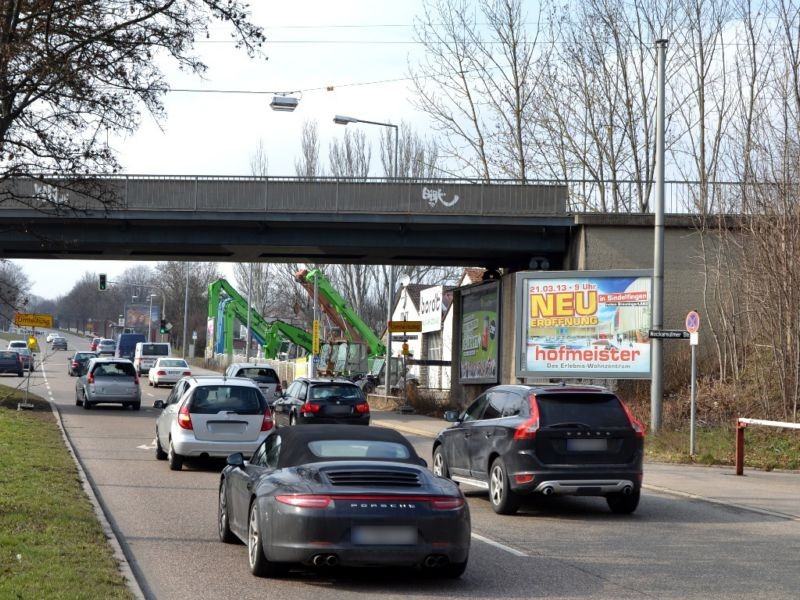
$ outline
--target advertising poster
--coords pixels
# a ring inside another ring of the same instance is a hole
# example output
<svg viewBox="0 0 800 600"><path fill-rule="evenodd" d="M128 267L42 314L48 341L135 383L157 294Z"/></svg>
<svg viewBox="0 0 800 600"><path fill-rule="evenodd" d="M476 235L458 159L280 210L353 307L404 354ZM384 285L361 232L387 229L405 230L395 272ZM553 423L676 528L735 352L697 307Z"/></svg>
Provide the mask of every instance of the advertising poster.
<svg viewBox="0 0 800 600"><path fill-rule="evenodd" d="M426 333L440 331L442 327L442 308L443 286L434 286L424 289L420 293L420 318L422 322L422 333Z"/></svg>
<svg viewBox="0 0 800 600"><path fill-rule="evenodd" d="M466 384L498 383L499 317L499 281L491 281L462 290L462 294L460 372L459 383Z"/></svg>
<svg viewBox="0 0 800 600"><path fill-rule="evenodd" d="M648 336L652 313L651 273L647 271L579 271L575 272L523 272L517 274L517 329L519 342L516 373L518 377L650 378L651 372L650 344Z"/></svg>
<svg viewBox="0 0 800 600"><path fill-rule="evenodd" d="M125 308L125 319L124 326L132 329L137 332L147 332L151 322L158 322L160 319L160 305L152 304L152 315L149 314L151 309L150 303L140 303L138 304L127 304Z"/></svg>

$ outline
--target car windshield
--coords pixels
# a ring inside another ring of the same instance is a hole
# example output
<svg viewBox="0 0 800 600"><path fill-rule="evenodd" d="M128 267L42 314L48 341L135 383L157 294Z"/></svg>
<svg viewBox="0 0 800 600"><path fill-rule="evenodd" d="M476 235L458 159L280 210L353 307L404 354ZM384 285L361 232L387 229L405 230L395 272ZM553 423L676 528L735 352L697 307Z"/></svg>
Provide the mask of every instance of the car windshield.
<svg viewBox="0 0 800 600"><path fill-rule="evenodd" d="M132 364L128 363L102 363L96 365L93 371L93 375L96 377L135 377L136 373Z"/></svg>
<svg viewBox="0 0 800 600"><path fill-rule="evenodd" d="M343 399L360 399L361 397L359 388L355 385L335 384L324 384L322 385L315 385L310 389L309 396L310 400Z"/></svg>
<svg viewBox="0 0 800 600"><path fill-rule="evenodd" d="M249 378L261 383L278 383L279 381L276 373L270 368L263 368L250 367L239 369L236 376Z"/></svg>
<svg viewBox="0 0 800 600"><path fill-rule="evenodd" d="M178 359L174 359L166 360L162 359L158 361L158 367L187 368L188 366L185 360Z"/></svg>
<svg viewBox="0 0 800 600"><path fill-rule="evenodd" d="M266 402L258 389L250 387L227 385L210 385L197 388L192 398L190 406L190 412L200 414L216 414L221 411L229 411L245 415L262 414L266 407Z"/></svg>
<svg viewBox="0 0 800 600"><path fill-rule="evenodd" d="M356 459L365 458L396 459L408 459L410 455L408 448L398 443L376 440L318 440L309 442L308 447L313 455L320 458L352 458Z"/></svg>

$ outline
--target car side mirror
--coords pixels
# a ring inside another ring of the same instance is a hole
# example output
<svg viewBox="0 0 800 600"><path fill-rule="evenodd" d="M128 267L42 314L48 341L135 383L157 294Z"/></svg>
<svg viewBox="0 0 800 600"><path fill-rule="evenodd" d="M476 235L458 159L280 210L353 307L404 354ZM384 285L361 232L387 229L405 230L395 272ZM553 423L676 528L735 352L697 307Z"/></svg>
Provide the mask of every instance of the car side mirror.
<svg viewBox="0 0 800 600"><path fill-rule="evenodd" d="M451 422L451 423L460 421L459 417L459 413L456 411L450 410L445 412L444 417L444 418L447 422Z"/></svg>
<svg viewBox="0 0 800 600"><path fill-rule="evenodd" d="M162 400L157 400L153 402L153 407L159 409L163 409L166 407L166 403Z"/></svg>
<svg viewBox="0 0 800 600"><path fill-rule="evenodd" d="M244 458L242 452L238 452L232 454L227 457L227 464L234 467L241 468L244 466Z"/></svg>

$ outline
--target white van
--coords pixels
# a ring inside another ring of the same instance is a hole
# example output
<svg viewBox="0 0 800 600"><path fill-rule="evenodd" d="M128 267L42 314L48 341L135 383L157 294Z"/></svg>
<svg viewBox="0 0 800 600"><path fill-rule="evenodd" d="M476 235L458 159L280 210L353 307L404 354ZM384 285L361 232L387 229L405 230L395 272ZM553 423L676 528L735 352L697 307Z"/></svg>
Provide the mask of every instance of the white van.
<svg viewBox="0 0 800 600"><path fill-rule="evenodd" d="M150 343L146 342L138 342L135 346L133 362L135 369L139 375L147 374L158 358L171 356L171 347L169 343L157 342Z"/></svg>

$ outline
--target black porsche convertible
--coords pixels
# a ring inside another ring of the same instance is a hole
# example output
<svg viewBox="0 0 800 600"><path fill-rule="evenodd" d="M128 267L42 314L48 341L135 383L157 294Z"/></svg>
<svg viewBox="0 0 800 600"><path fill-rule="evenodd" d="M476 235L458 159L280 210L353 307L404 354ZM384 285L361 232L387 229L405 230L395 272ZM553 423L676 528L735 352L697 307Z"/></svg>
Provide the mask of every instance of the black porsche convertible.
<svg viewBox="0 0 800 600"><path fill-rule="evenodd" d="M454 482L433 475L405 437L392 429L351 425L312 425L277 429L246 462L241 453L231 454L223 471L219 489L218 526L220 540L229 543L241 540L247 544L251 572L259 577L285 574L292 566L327 568L338 566L413 566L446 577L460 577L467 565L471 533L470 514L463 495Z"/></svg>

